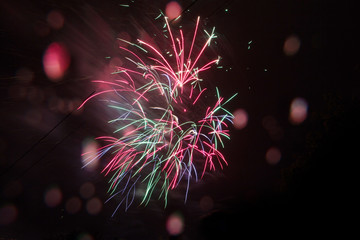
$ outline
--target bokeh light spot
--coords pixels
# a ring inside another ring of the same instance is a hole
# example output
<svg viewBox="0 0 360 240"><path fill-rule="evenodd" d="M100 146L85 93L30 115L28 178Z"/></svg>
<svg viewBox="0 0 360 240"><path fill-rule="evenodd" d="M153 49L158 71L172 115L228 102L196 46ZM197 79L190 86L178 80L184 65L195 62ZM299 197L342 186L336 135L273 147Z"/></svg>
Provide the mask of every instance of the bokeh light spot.
<svg viewBox="0 0 360 240"><path fill-rule="evenodd" d="M233 124L236 129L241 129L245 128L248 122L248 116L247 112L243 109L238 109L232 114L234 115Z"/></svg>
<svg viewBox="0 0 360 240"><path fill-rule="evenodd" d="M273 165L274 165L278 164L281 159L281 153L279 149L275 147L270 147L267 151L265 157L266 160L268 164Z"/></svg>
<svg viewBox="0 0 360 240"><path fill-rule="evenodd" d="M93 171L93 170L97 169L97 168L99 164L99 159L97 156L97 150L99 147L98 143L95 141L91 139L86 139L83 141L82 148L82 154L81 158L82 160L82 164L85 169L89 171Z"/></svg>
<svg viewBox="0 0 360 240"><path fill-rule="evenodd" d="M92 183L88 182L87 182L83 184L82 185L80 188L80 194L84 199L88 199L94 195L95 191L95 187Z"/></svg>
<svg viewBox="0 0 360 240"><path fill-rule="evenodd" d="M178 235L183 232L184 228L184 221L182 216L178 213L174 213L170 215L167 220L166 227L169 234L173 236Z"/></svg>
<svg viewBox="0 0 360 240"><path fill-rule="evenodd" d="M292 56L296 54L299 50L300 46L300 40L297 36L293 35L291 35L285 40L283 48L284 53L288 56Z"/></svg>
<svg viewBox="0 0 360 240"><path fill-rule="evenodd" d="M55 207L59 205L61 203L62 199L62 194L61 190L57 187L52 187L46 191L44 199L45 203L48 207Z"/></svg>
<svg viewBox="0 0 360 240"><path fill-rule="evenodd" d="M100 213L101 209L102 209L102 205L103 205L100 199L96 197L95 197L91 199L87 202L86 207L88 213L92 215L98 215L96 214Z"/></svg>
<svg viewBox="0 0 360 240"><path fill-rule="evenodd" d="M49 79L56 82L60 80L64 75L70 64L70 57L66 48L64 45L56 42L54 42L48 46L43 57L43 64L44 70L46 74Z"/></svg>
<svg viewBox="0 0 360 240"><path fill-rule="evenodd" d="M82 200L81 202L80 198L76 197L71 197L73 198L68 199L65 206L66 211L70 214L74 214L80 211L82 204Z"/></svg>
<svg viewBox="0 0 360 240"><path fill-rule="evenodd" d="M47 22L51 28L52 27L54 29L61 29L63 27L64 23L64 17L59 11L53 10L47 16Z"/></svg>
<svg viewBox="0 0 360 240"><path fill-rule="evenodd" d="M292 102L290 107L290 111L289 118L290 122L295 125L299 125L300 124L307 118L308 104L306 100L302 98L295 98Z"/></svg>
<svg viewBox="0 0 360 240"><path fill-rule="evenodd" d="M168 20L172 20L176 18L181 15L182 9L179 3L175 1L171 1L166 5L165 12L166 16L170 19Z"/></svg>
<svg viewBox="0 0 360 240"><path fill-rule="evenodd" d="M0 226L8 225L14 222L16 219L18 215L18 211L15 205L13 204L7 204L0 207Z"/></svg>

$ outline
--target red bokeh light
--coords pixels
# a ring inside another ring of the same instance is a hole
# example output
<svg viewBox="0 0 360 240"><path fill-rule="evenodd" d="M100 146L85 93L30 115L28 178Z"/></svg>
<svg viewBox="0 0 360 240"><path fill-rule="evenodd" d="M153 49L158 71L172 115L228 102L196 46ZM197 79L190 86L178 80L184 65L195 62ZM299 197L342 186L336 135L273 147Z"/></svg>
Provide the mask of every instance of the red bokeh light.
<svg viewBox="0 0 360 240"><path fill-rule="evenodd" d="M281 153L279 149L275 147L272 147L268 149L265 156L267 163L271 165L276 165L281 159Z"/></svg>
<svg viewBox="0 0 360 240"><path fill-rule="evenodd" d="M64 45L56 42L54 42L48 46L43 57L43 64L44 70L48 78L53 81L59 81L64 75L70 64L70 57L66 48Z"/></svg>
<svg viewBox="0 0 360 240"><path fill-rule="evenodd" d="M299 50L300 46L300 40L297 36L293 35L287 38L284 43L283 50L286 55L289 56L295 55Z"/></svg>
<svg viewBox="0 0 360 240"><path fill-rule="evenodd" d="M165 12L166 16L170 19L168 20L172 20L176 18L181 15L182 9L179 3L175 1L171 1L166 5Z"/></svg>
<svg viewBox="0 0 360 240"><path fill-rule="evenodd" d="M82 185L80 188L80 194L84 199L88 199L94 195L95 191L95 187L92 183L88 182L87 182L83 184Z"/></svg>
<svg viewBox="0 0 360 240"><path fill-rule="evenodd" d="M56 187L52 187L54 188L50 188L45 194L45 196L44 200L47 206L50 207L55 207L59 205L61 203L62 199L62 193L60 189Z"/></svg>
<svg viewBox="0 0 360 240"><path fill-rule="evenodd" d="M81 202L80 198L76 197L73 197L69 199L66 203L65 207L66 211L70 214L74 214L78 212L81 208L82 204L82 200Z"/></svg>
<svg viewBox="0 0 360 240"><path fill-rule="evenodd" d="M96 170L99 164L99 158L97 158L97 150L99 146L97 142L93 140L89 139L85 139L83 142L82 147L82 153L81 160L82 158L82 163L86 170L91 171Z"/></svg>
<svg viewBox="0 0 360 240"><path fill-rule="evenodd" d="M95 197L91 199L87 202L86 207L87 210L89 214L93 215L97 215L101 211L102 207L103 204L102 204L101 200Z"/></svg>
<svg viewBox="0 0 360 240"><path fill-rule="evenodd" d="M184 223L183 218L180 214L176 213L175 213L171 215L170 215L168 219L167 220L166 227L169 234L174 236L177 235L178 235L183 232L184 227Z"/></svg>
<svg viewBox="0 0 360 240"><path fill-rule="evenodd" d="M65 21L63 15L58 11L54 10L50 12L47 17L47 23L54 29L61 29L63 26Z"/></svg>
<svg viewBox="0 0 360 240"><path fill-rule="evenodd" d="M15 205L13 204L7 204L1 207L0 208L0 226L8 225L12 223L16 220L18 213L18 211Z"/></svg>
<svg viewBox="0 0 360 240"><path fill-rule="evenodd" d="M295 98L292 102L290 107L290 111L289 118L290 122L295 125L299 125L300 124L307 118L308 104L306 100L302 98Z"/></svg>
<svg viewBox="0 0 360 240"><path fill-rule="evenodd" d="M246 127L248 120L248 115L246 111L242 109L238 109L233 113L234 117L233 122L234 127L238 129L242 129Z"/></svg>

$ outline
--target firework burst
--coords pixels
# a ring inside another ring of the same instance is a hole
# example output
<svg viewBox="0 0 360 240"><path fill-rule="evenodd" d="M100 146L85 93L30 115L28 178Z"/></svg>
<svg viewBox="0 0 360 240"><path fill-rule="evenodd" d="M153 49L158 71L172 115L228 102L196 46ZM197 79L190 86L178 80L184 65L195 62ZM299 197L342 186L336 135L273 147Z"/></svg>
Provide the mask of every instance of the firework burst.
<svg viewBox="0 0 360 240"><path fill-rule="evenodd" d="M124 203L127 209L135 199L137 188L142 185L141 204L147 205L154 195L165 200L166 207L168 191L174 189L182 182L186 183L185 202L187 197L190 182L191 178L196 181L204 176L206 172L228 164L219 148L224 146L223 139L229 137L228 122L232 121L233 115L223 107L233 96L225 101L216 87L216 103L212 106L207 106L199 103L207 89L201 87L202 79L198 76L219 62L219 57L200 65L202 55L211 42L216 36L213 29L211 33L206 32L207 39L200 48L195 51L194 47L198 33L199 19L198 17L190 46L186 46L183 31L179 30L177 38L173 33L166 17L165 20L166 26L171 46L171 54L165 54L154 46L144 41L140 40L135 44L122 39L118 40L128 44L128 48L119 46L127 62L126 67L120 65L113 74L117 79L110 81L97 80L93 82L101 84L107 88L94 94L85 101L80 107L84 106L90 99L100 96L105 96L108 107L114 111L118 116L108 122L117 126L112 136L102 136L96 139L104 143L98 150L96 156L90 155L88 161L101 158L105 159L106 165L102 171L105 175L110 177L109 184L110 199L116 196L122 196L118 206ZM199 116L199 112L203 112L202 117L195 119L189 117L195 108L198 113L192 115Z"/></svg>

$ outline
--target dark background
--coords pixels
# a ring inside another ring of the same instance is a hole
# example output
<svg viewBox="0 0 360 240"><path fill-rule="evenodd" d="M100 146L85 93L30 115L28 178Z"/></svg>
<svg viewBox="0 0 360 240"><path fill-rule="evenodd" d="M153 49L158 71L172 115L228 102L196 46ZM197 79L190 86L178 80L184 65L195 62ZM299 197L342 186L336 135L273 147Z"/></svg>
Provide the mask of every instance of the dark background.
<svg viewBox="0 0 360 240"><path fill-rule="evenodd" d="M180 23L192 31L197 16L201 16L205 29L216 27L218 45L212 49L221 56L224 68L209 70L209 81L220 88L223 95L228 98L237 91L238 95L227 107L232 112L239 108L245 109L249 117L247 126L242 131L231 127L231 138L223 151L229 163L228 167L192 185L187 203L183 201L183 191L177 190L170 194L168 206L164 209L162 201L153 201L146 207L134 205L127 211L121 209L112 217L117 202L104 203L101 211L93 216L86 209L87 200L79 195L79 190L86 181L96 186L94 196L104 202L107 198L107 184L100 170L88 171L81 168L81 149L84 139L95 137L106 130L97 111L87 109L79 113L74 110L93 90L90 80L100 79L108 64L104 57L115 55L115 38L124 30L136 39L144 32L150 32L162 25L154 20L160 9L164 11L167 1L76 1L69 3L62 1L0 1L0 70L0 167L1 171L0 218L8 218L7 205L16 209L15 219L9 223L2 219L0 227L0 239L238 239L246 234L273 236L285 235L289 237L313 233L322 235L345 234L352 226L346 219L353 214L352 205L357 188L353 186L357 177L355 165L358 161L360 68L357 9L353 1L264 1L224 1L201 0L193 1L179 1L184 11ZM43 72L42 57L48 45L56 40L67 44L71 59L70 67L62 80L57 82L50 81ZM289 122L290 102L297 97L303 97L308 103L308 118L298 126ZM169 236L166 227L167 218L175 211L184 217L184 231L179 236ZM61 203L54 207L47 206L43 199L50 186L56 186L62 193ZM295 34L301 42L299 51L294 56L287 56L283 49L285 39ZM63 28L57 30L49 27L46 18L52 9L61 12L65 19ZM266 151L273 146L281 150L281 161L275 165L268 164L265 158ZM76 214L66 212L66 201L74 195L81 199L82 207ZM280 133L274 137L264 126L264 119L270 115ZM31 69L33 76L30 82L19 80L19 68ZM211 199L211 207L202 207L201 199ZM129 4L129 8L118 5Z"/></svg>

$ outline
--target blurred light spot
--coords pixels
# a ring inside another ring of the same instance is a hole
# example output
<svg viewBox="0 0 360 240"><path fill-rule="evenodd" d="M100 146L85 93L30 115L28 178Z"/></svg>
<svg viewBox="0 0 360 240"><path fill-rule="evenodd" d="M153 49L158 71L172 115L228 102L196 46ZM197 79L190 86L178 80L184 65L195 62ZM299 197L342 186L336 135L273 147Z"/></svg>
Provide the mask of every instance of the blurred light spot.
<svg viewBox="0 0 360 240"><path fill-rule="evenodd" d="M16 78L20 81L24 83L28 83L32 81L34 77L34 73L29 69L24 67L25 68L20 68L16 73Z"/></svg>
<svg viewBox="0 0 360 240"><path fill-rule="evenodd" d="M61 190L57 187L53 187L49 189L48 189L45 194L45 199L44 197L45 202L48 207L55 207L59 205L61 203L62 199L62 194Z"/></svg>
<svg viewBox="0 0 360 240"><path fill-rule="evenodd" d="M97 215L101 210L102 208L102 204L101 200L95 197L91 199L87 202L86 207L87 210L89 214L93 215Z"/></svg>
<svg viewBox="0 0 360 240"><path fill-rule="evenodd" d="M291 35L285 40L283 48L284 53L288 56L291 56L295 55L298 51L300 47L300 41L298 37L294 35Z"/></svg>
<svg viewBox="0 0 360 240"><path fill-rule="evenodd" d="M7 204L0 207L0 226L3 225L8 225L12 223L16 220L18 214L18 210L14 204Z"/></svg>
<svg viewBox="0 0 360 240"><path fill-rule="evenodd" d="M290 107L290 111L289 118L290 122L295 125L301 124L307 117L308 104L306 100L302 98L295 98L292 102Z"/></svg>
<svg viewBox="0 0 360 240"><path fill-rule="evenodd" d="M182 216L178 213L173 213L168 217L166 225L167 230L170 235L178 235L183 232L184 226L184 221Z"/></svg>
<svg viewBox="0 0 360 240"><path fill-rule="evenodd" d="M18 196L22 193L23 189L23 187L20 181L15 181L8 183L4 188L3 193L5 197L10 198L14 198Z"/></svg>
<svg viewBox="0 0 360 240"><path fill-rule="evenodd" d="M73 197L68 200L67 201L65 207L66 211L70 214L74 214L78 212L79 212L79 209L80 211L82 204L82 200L81 202L80 198L76 197Z"/></svg>
<svg viewBox="0 0 360 240"><path fill-rule="evenodd" d="M54 10L50 12L47 17L47 23L54 29L61 29L63 27L64 23L64 18L62 14L58 11Z"/></svg>
<svg viewBox="0 0 360 240"><path fill-rule="evenodd" d="M68 100L67 103L67 108L68 112L71 112L75 110L75 106L73 101L72 100Z"/></svg>
<svg viewBox="0 0 360 240"><path fill-rule="evenodd" d="M56 82L60 80L64 75L70 64L70 57L65 46L59 43L55 42L48 46L43 57L43 62L44 70L46 74L49 79Z"/></svg>
<svg viewBox="0 0 360 240"><path fill-rule="evenodd" d="M94 240L94 238L91 234L85 233L81 233L81 235L80 233L76 239L79 240Z"/></svg>
<svg viewBox="0 0 360 240"><path fill-rule="evenodd" d="M206 212L212 210L214 206L214 203L212 198L208 196L203 196L200 201L200 208L204 211Z"/></svg>
<svg viewBox="0 0 360 240"><path fill-rule="evenodd" d="M170 19L168 20L172 20L176 18L181 15L182 9L179 3L175 1L171 1L166 5L165 12L166 16Z"/></svg>
<svg viewBox="0 0 360 240"><path fill-rule="evenodd" d="M234 127L238 129L242 129L246 127L248 120L248 115L246 111L242 109L238 109L233 113L234 117L233 122Z"/></svg>
<svg viewBox="0 0 360 240"><path fill-rule="evenodd" d="M83 184L82 185L80 188L80 194L84 199L88 199L94 195L95 191L95 187L92 183L88 182L87 182Z"/></svg>
<svg viewBox="0 0 360 240"><path fill-rule="evenodd" d="M143 186L145 185L140 183L138 187L137 187L135 192L135 196L139 198L143 198L145 196L146 190L146 186Z"/></svg>
<svg viewBox="0 0 360 240"><path fill-rule="evenodd" d="M266 160L268 164L275 165L280 161L281 157L281 153L279 149L275 147L272 147L268 149L265 156Z"/></svg>
<svg viewBox="0 0 360 240"><path fill-rule="evenodd" d="M83 141L82 148L82 156L81 154L82 163L83 167L87 170L92 171L96 169L98 167L99 163L99 159L97 156L97 150L99 147L96 141L95 141L91 139L86 139Z"/></svg>

